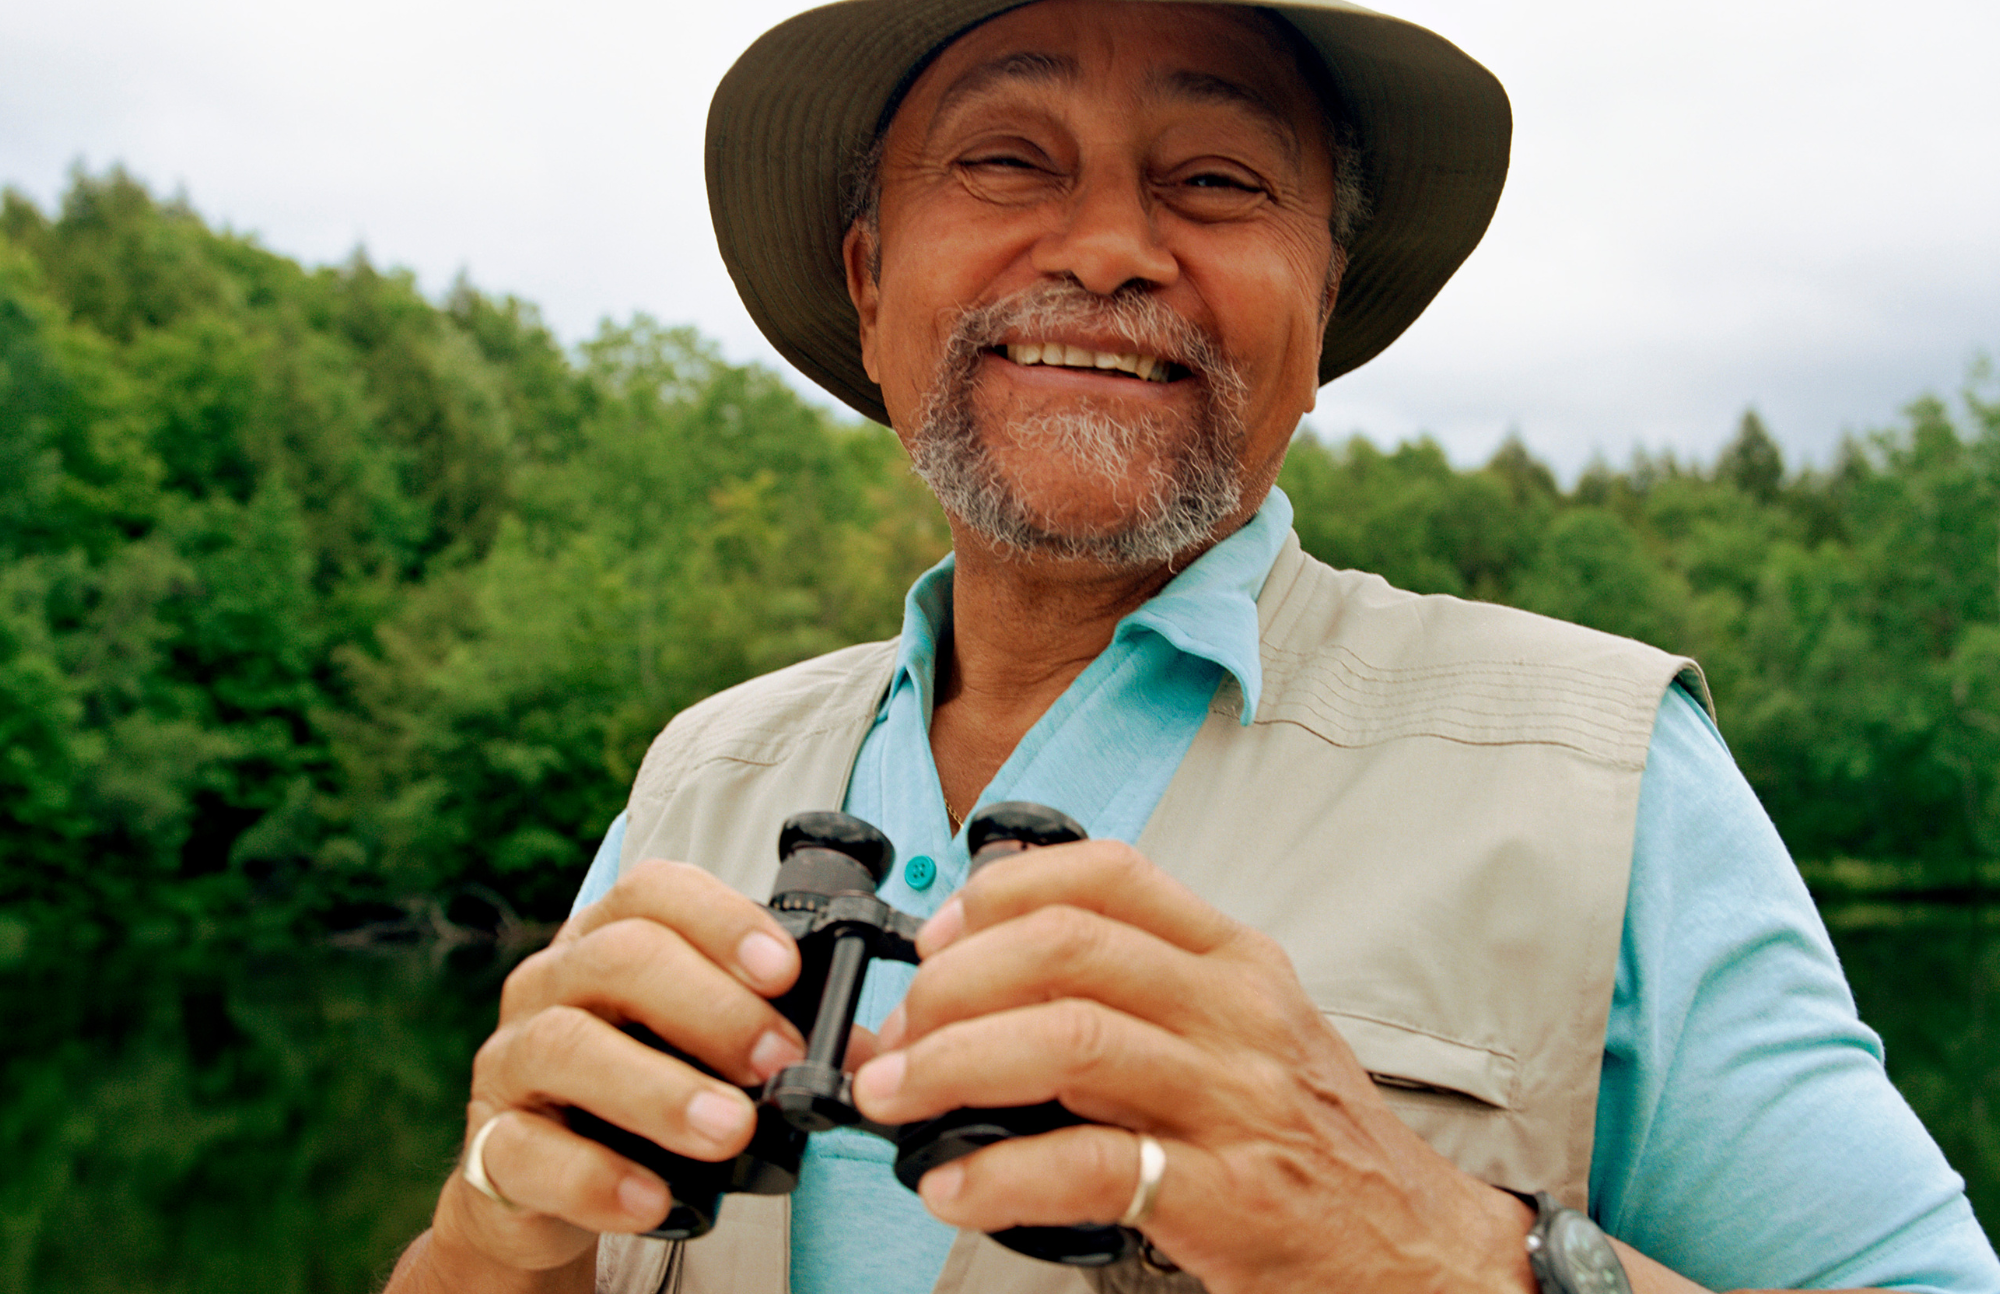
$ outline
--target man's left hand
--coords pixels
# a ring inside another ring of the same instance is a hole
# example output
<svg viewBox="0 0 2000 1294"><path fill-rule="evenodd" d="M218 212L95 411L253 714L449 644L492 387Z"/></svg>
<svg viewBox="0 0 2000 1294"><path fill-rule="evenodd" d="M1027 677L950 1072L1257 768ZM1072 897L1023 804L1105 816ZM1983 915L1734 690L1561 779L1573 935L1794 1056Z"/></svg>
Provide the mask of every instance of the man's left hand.
<svg viewBox="0 0 2000 1294"><path fill-rule="evenodd" d="M1116 1220L1134 1195L1141 1132L1161 1141L1168 1162L1145 1233L1158 1249L1216 1293L1331 1288L1534 1291L1523 1242L1533 1215L1520 1201L1471 1178L1436 1153L1390 1111L1342 1038L1327 1024L1274 940L1218 912L1121 842L1091 841L1034 850L987 866L927 924L918 944L924 959L904 1002L882 1030L882 1052L856 1074L856 1102L871 1119L900 1124L959 1108L1031 1105L1054 1098L1091 1124L994 1145L928 1173L920 1192L932 1213L950 1224L982 1230Z"/></svg>

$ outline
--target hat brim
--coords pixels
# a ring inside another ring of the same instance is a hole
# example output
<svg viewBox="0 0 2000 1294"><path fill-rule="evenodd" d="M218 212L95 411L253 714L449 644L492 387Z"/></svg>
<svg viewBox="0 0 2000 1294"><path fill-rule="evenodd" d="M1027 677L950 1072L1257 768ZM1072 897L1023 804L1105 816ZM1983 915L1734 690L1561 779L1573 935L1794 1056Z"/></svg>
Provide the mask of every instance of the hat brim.
<svg viewBox="0 0 2000 1294"><path fill-rule="evenodd" d="M791 18L760 37L725 75L712 101L707 125L706 174L711 214L722 257L752 318L781 355L843 402L873 421L888 422L878 389L865 372L842 260L844 190L851 165L869 147L883 114L910 72L940 46L1022 0L842 0ZM1413 323L1477 244L1491 220L1507 171L1512 118L1505 92L1490 72L1449 42L1419 26L1336 0L1257 4L1289 21L1320 56L1359 150L1371 214L1355 236L1320 358L1322 384L1358 367L1381 352Z"/></svg>

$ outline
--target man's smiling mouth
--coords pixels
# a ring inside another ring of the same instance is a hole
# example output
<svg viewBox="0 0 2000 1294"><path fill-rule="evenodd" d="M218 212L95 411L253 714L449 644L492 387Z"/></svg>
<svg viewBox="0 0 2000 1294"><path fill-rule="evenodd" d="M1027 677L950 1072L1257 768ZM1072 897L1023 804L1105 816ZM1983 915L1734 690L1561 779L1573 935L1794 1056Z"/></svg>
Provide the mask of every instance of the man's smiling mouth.
<svg viewBox="0 0 2000 1294"><path fill-rule="evenodd" d="M1024 366L1041 365L1122 373L1149 382L1165 383L1192 375L1188 369L1154 355L1099 351L1057 342L1012 344L994 348L1012 362Z"/></svg>

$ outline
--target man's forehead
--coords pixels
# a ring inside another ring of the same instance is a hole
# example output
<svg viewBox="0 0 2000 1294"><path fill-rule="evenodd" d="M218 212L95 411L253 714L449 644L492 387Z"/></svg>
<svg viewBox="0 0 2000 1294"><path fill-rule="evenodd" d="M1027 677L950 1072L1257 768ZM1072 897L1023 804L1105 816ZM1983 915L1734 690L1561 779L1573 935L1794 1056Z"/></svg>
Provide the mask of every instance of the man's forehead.
<svg viewBox="0 0 2000 1294"><path fill-rule="evenodd" d="M1291 151L1316 123L1317 103L1293 52L1275 27L1281 21L1254 9L1225 5L1134 3L1130 0L1044 0L1010 11L959 36L936 55L913 84L896 117L914 101L930 100L926 114L933 122L966 103L1012 87L1074 88L1085 82L1089 49L1137 35L1144 44L1145 69L1138 93L1154 100L1235 107L1250 113Z"/></svg>

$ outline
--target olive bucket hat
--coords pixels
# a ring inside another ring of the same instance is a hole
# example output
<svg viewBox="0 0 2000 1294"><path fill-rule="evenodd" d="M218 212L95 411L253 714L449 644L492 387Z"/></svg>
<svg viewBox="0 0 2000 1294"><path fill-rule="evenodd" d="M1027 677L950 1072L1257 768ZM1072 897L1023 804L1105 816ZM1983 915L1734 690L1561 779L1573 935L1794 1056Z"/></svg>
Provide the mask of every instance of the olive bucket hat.
<svg viewBox="0 0 2000 1294"><path fill-rule="evenodd" d="M750 314L777 350L808 376L865 417L887 423L880 393L862 366L856 313L847 294L841 250L846 200L855 169L914 77L938 50L985 20L1020 6L1019 0L841 0L793 17L761 36L724 76L711 103L706 136L706 180L720 252ZM1504 91L1492 74L1446 40L1418 26L1338 0L1291 0L1255 6L1288 22L1323 62L1326 92L1357 150L1369 212L1348 246L1348 264L1324 340L1319 373L1322 384L1359 366L1381 352L1413 323L1483 236L1498 199L1508 164L1512 114Z"/></svg>

